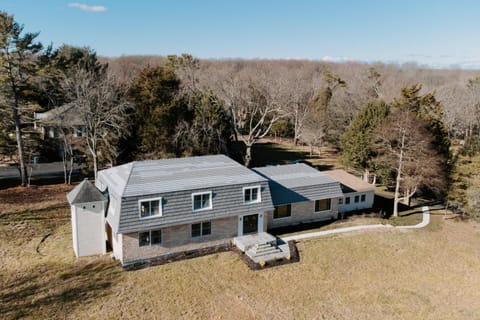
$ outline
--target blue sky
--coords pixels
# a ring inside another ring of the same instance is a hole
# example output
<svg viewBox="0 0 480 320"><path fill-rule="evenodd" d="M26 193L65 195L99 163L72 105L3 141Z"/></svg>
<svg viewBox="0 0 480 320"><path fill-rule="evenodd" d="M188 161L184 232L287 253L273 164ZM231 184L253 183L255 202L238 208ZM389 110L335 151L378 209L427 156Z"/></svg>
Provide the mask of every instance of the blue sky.
<svg viewBox="0 0 480 320"><path fill-rule="evenodd" d="M161 55L189 53L201 58L293 58L340 61L349 60L395 62L415 62L436 67L455 65L467 68L480 68L480 1L476 0L315 0L184 0L135 0L80 0L76 1L48 0L1 0L0 9L14 15L17 21L24 24L27 31L40 31L39 39L45 44L52 42L56 47L64 43L81 46L89 46L102 56L115 56L135 54L157 54Z"/></svg>

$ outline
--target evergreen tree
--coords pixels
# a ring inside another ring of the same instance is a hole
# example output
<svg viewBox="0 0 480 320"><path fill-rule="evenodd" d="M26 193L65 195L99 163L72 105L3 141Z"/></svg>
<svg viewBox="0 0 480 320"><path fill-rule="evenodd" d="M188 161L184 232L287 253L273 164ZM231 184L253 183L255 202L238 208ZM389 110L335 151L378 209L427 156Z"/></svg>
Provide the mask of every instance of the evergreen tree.
<svg viewBox="0 0 480 320"><path fill-rule="evenodd" d="M374 152L372 148L372 135L375 129L382 123L389 113L389 106L383 101L378 100L370 102L364 106L343 133L340 140L342 159L343 164L364 172L364 180L368 181L369 173L374 170L374 163L372 160L374 156Z"/></svg>
<svg viewBox="0 0 480 320"><path fill-rule="evenodd" d="M17 23L12 15L7 15L9 14L0 10L0 88L2 101L0 101L0 106L12 121L6 124L7 126L12 125L15 129L18 158L22 186L27 186L27 175L25 159L24 141L22 131L23 115L27 113L26 107L31 99L33 85L32 84L33 77L37 74L38 67L36 54L42 49L42 45L35 40L39 33L23 33L23 26Z"/></svg>

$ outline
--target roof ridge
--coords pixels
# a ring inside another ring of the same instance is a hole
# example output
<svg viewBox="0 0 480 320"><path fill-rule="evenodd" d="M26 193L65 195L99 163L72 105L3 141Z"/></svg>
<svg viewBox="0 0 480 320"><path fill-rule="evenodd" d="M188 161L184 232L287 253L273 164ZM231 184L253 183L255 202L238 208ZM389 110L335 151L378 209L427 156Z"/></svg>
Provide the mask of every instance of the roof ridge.
<svg viewBox="0 0 480 320"><path fill-rule="evenodd" d="M139 161L133 161L131 162L126 164L127 166L130 165L128 176L128 178L127 178L124 186L122 190L121 197L124 195L128 185L133 171L134 165L134 164L138 162Z"/></svg>

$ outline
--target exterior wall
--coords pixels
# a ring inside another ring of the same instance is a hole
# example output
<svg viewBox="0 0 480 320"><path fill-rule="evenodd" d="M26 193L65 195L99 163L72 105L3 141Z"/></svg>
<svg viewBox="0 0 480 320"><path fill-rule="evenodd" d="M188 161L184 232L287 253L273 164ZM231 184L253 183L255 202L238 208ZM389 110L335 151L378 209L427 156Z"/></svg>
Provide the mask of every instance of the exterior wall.
<svg viewBox="0 0 480 320"><path fill-rule="evenodd" d="M71 217L72 233L73 249L76 257L77 256L78 257L79 256L78 251L78 237L77 224L77 220L76 207L73 205L71 205Z"/></svg>
<svg viewBox="0 0 480 320"><path fill-rule="evenodd" d="M278 219L273 219L274 211L270 211L266 213L268 222L267 225L268 229L285 226L311 222L322 220L331 219L331 218L338 219L338 198L331 198L331 209L327 211L315 212L315 201L307 201L295 203L291 203L291 215L292 216Z"/></svg>
<svg viewBox="0 0 480 320"><path fill-rule="evenodd" d="M126 233L163 228L172 226L222 218L263 212L272 208L272 204L270 190L267 181L254 183L214 187L211 188L183 191L160 194L152 194L144 196L121 198L121 209L119 225L117 229L119 233ZM143 219L139 218L139 200L162 197L162 215L157 217L151 217ZM212 191L212 200L213 208L209 210L197 211L195 213L192 209L192 193L203 192L208 192ZM258 186L259 184L261 188L261 202L245 204L244 199L243 188L250 186ZM115 232L115 223L112 226Z"/></svg>
<svg viewBox="0 0 480 320"><path fill-rule="evenodd" d="M363 192L359 192L345 193L344 196L343 200L343 204L339 206L339 212L347 212L365 209L369 209L373 207L374 197L374 191L367 191ZM366 199L364 202L358 201L360 202L356 203L354 201L355 196L358 195L360 200L362 194L366 195ZM345 198L348 198L346 197L350 197L350 204L346 205L345 202Z"/></svg>
<svg viewBox="0 0 480 320"><path fill-rule="evenodd" d="M113 254L114 258L119 260L123 262L123 236L122 234L114 233L112 235L112 246Z"/></svg>
<svg viewBox="0 0 480 320"><path fill-rule="evenodd" d="M74 213L76 230L73 230L74 234L73 239L77 241L77 247L76 256L85 256L106 253L105 223L104 214L104 202L90 202L92 203L75 204L75 208Z"/></svg>
<svg viewBox="0 0 480 320"><path fill-rule="evenodd" d="M146 259L158 257L168 254L173 253L210 247L218 245L227 244L231 242L233 237L237 236L237 216L211 220L211 235L191 238L191 224L186 224L170 227L162 228L162 244L139 247L138 232L123 234L123 239L122 243L123 255L122 264L127 264Z"/></svg>

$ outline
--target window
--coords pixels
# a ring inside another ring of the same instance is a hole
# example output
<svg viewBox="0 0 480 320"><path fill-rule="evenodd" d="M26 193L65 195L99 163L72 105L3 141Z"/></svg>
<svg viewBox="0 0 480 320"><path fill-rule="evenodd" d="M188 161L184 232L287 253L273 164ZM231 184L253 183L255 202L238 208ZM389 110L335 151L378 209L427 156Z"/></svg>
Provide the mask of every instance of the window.
<svg viewBox="0 0 480 320"><path fill-rule="evenodd" d="M350 197L346 197L345 199L345 203L346 205L350 204Z"/></svg>
<svg viewBox="0 0 480 320"><path fill-rule="evenodd" d="M191 235L193 237L197 237L210 235L211 233L211 222L204 222L200 223L192 224Z"/></svg>
<svg viewBox="0 0 480 320"><path fill-rule="evenodd" d="M289 217L291 216L291 206L289 203L288 205L276 206L274 211L273 218L275 219L279 219Z"/></svg>
<svg viewBox="0 0 480 320"><path fill-rule="evenodd" d="M192 194L193 203L192 205L193 211L198 211L212 209L212 200L211 202L212 193L210 192L206 192L204 193L200 193Z"/></svg>
<svg viewBox="0 0 480 320"><path fill-rule="evenodd" d="M359 201L364 202L366 201L366 195L364 194L361 195L361 200Z"/></svg>
<svg viewBox="0 0 480 320"><path fill-rule="evenodd" d="M260 196L260 186L256 186L254 187L247 187L243 188L244 194L244 203L256 203L261 201Z"/></svg>
<svg viewBox="0 0 480 320"><path fill-rule="evenodd" d="M161 204L161 198L157 198L153 199L139 200L139 204L140 218L145 218L155 216L160 216L162 215Z"/></svg>
<svg viewBox="0 0 480 320"><path fill-rule="evenodd" d="M323 199L321 200L316 200L315 203L315 212L326 211L326 210L330 210L331 206L331 199Z"/></svg>
<svg viewBox="0 0 480 320"><path fill-rule="evenodd" d="M341 205L343 205L343 198L339 198L338 200L338 204Z"/></svg>
<svg viewBox="0 0 480 320"><path fill-rule="evenodd" d="M359 197L357 194L354 198L354 202L357 203L359 202Z"/></svg>
<svg viewBox="0 0 480 320"><path fill-rule="evenodd" d="M155 231L140 232L139 235L139 245L140 247L145 246L149 246L154 245L161 244L161 230L153 230Z"/></svg>

